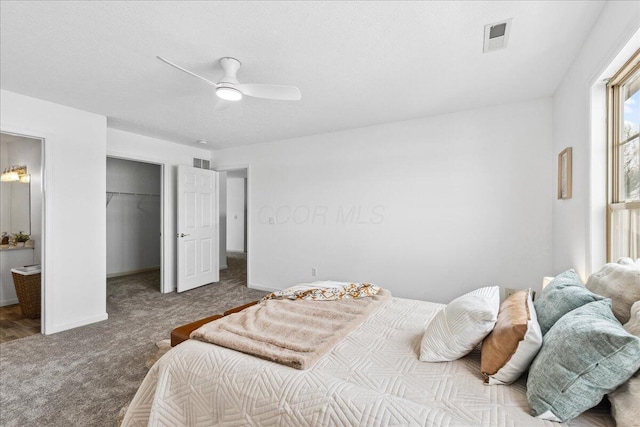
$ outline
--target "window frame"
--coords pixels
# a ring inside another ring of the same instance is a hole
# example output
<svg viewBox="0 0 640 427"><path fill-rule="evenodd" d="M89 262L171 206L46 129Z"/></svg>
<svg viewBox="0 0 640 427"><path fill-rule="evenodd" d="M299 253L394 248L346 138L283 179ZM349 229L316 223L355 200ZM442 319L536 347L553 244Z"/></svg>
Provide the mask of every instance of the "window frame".
<svg viewBox="0 0 640 427"><path fill-rule="evenodd" d="M607 262L613 262L612 257L612 215L614 211L640 209L640 200L620 200L620 159L621 129L619 125L622 115L620 99L620 88L633 76L640 71L640 48L630 58L607 83L606 89L607 101L607 201L606 224L606 252Z"/></svg>

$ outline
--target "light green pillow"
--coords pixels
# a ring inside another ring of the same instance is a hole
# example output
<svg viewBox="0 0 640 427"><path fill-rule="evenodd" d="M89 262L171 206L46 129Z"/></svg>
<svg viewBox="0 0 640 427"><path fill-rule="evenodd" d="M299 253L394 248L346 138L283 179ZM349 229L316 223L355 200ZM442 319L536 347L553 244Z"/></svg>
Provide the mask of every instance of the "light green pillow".
<svg viewBox="0 0 640 427"><path fill-rule="evenodd" d="M576 416L599 403L604 396L629 379L640 367L640 339L626 332L612 313L610 298L586 304L570 312L557 321L544 337L542 348L530 367L527 385L527 395L532 415L544 419L563 422Z"/></svg>
<svg viewBox="0 0 640 427"><path fill-rule="evenodd" d="M547 287L546 286L534 302L534 306L536 311L539 325L544 336L558 320L567 313L590 302L601 300L605 298L590 291L584 286L576 272L572 268L555 277Z"/></svg>

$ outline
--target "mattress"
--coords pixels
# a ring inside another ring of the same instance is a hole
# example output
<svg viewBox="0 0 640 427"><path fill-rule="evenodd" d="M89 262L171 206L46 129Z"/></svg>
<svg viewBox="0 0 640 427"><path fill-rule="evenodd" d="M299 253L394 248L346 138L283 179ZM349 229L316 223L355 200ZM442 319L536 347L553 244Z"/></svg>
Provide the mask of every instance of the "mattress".
<svg viewBox="0 0 640 427"><path fill-rule="evenodd" d="M427 324L442 305L429 302L394 298L326 354L309 370L301 371L211 344L189 340L172 349L153 366L137 392L124 418L123 426L234 426L238 425L361 426L411 425L430 426L616 426L607 409L593 409L566 423L559 424L530 417L525 394L525 382L522 378L511 386L485 386L480 371L480 356L477 350L455 362L431 363L418 361L420 342Z"/></svg>

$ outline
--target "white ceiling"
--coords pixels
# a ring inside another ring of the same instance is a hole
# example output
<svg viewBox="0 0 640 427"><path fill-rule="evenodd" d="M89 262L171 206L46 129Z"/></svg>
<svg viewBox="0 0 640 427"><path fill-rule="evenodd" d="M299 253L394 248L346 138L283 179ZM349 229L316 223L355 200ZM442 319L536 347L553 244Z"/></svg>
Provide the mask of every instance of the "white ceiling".
<svg viewBox="0 0 640 427"><path fill-rule="evenodd" d="M213 149L297 137L524 100L552 95L601 10L603 1L351 2L87 2L0 2L0 84L1 88L107 116L109 126L192 145L199 139L208 140ZM215 98L212 87L156 60L158 54L215 81L222 74L216 60L224 55L241 59L240 82L296 85L302 90L301 102L271 101L247 97L224 111L214 112ZM508 49L482 54L483 26L512 17L513 22Z"/></svg>

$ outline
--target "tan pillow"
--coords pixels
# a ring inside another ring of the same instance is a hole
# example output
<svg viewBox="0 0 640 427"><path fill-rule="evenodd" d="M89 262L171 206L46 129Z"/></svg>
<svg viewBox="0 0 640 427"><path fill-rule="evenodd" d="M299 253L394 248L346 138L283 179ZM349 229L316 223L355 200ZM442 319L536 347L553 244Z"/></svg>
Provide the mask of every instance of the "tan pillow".
<svg viewBox="0 0 640 427"><path fill-rule="evenodd" d="M481 355L481 372L485 379L485 383L489 385L502 384L509 384L518 379L522 373L526 371L542 345L542 333L537 318L530 290L522 290L513 294L501 304L496 324L493 330L485 339L482 344Z"/></svg>
<svg viewBox="0 0 640 427"><path fill-rule="evenodd" d="M627 264L609 263L603 266L601 270L593 274L589 277L585 286L592 292L611 299L613 312L616 318L623 324L629 321L631 307L633 303L640 300L640 268L634 263Z"/></svg>
<svg viewBox="0 0 640 427"><path fill-rule="evenodd" d="M608 395L611 405L611 411L616 421L617 427L636 427L640 426L640 370L625 383ZM632 334L640 337L640 301L634 303L631 309L631 319L623 326L625 330Z"/></svg>

